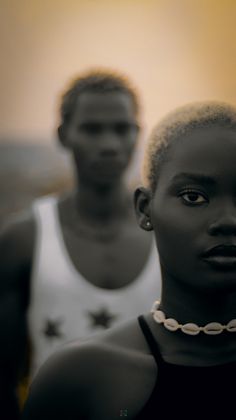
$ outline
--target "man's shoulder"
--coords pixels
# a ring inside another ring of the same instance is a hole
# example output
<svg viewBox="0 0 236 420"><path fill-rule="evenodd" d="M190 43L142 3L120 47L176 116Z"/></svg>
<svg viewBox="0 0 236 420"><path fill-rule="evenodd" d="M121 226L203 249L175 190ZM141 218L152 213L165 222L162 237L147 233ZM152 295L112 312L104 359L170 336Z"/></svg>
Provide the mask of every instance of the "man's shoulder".
<svg viewBox="0 0 236 420"><path fill-rule="evenodd" d="M59 199L57 196L51 195L43 196L35 199L29 207L20 211L13 213L5 220L1 226L0 233L0 238L13 237L17 239L18 237L22 238L32 234L32 231L36 229L36 209L42 207L49 206L53 205L57 203Z"/></svg>
<svg viewBox="0 0 236 420"><path fill-rule="evenodd" d="M0 232L0 266L3 267L6 276L8 276L7 272L14 270L15 267L21 265L25 268L29 262L30 263L32 256L34 243L36 228L36 226L32 210L28 210L12 215L2 226Z"/></svg>
<svg viewBox="0 0 236 420"><path fill-rule="evenodd" d="M24 235L33 228L35 224L35 220L32 208L30 208L16 213L14 213L5 221L1 227L0 234L2 239L3 238L12 237L12 236L17 238L19 236Z"/></svg>

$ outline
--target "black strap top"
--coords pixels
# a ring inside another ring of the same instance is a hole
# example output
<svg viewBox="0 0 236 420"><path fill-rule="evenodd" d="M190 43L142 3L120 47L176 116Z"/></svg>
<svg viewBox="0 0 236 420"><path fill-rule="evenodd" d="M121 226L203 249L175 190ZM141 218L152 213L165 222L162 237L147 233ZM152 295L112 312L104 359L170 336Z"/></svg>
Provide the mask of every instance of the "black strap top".
<svg viewBox="0 0 236 420"><path fill-rule="evenodd" d="M195 419L202 420L215 420L220 418L223 420L232 419L236 419L236 400L235 396L236 390L235 384L236 376L236 362L229 363L221 365L206 367L198 367L177 365L165 362L162 357L157 343L155 340L149 327L143 316L139 316L138 320L140 326L155 360L158 368L156 382L152 392L148 400L135 419L138 420L172 420L191 420Z"/></svg>

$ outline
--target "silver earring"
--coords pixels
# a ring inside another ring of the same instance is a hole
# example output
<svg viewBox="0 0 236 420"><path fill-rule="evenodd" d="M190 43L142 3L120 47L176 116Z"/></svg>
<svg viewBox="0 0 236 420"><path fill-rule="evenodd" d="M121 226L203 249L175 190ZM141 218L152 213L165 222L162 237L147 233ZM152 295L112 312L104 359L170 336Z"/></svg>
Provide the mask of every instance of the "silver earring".
<svg viewBox="0 0 236 420"><path fill-rule="evenodd" d="M150 221L146 221L146 225L149 229L151 226L151 225Z"/></svg>

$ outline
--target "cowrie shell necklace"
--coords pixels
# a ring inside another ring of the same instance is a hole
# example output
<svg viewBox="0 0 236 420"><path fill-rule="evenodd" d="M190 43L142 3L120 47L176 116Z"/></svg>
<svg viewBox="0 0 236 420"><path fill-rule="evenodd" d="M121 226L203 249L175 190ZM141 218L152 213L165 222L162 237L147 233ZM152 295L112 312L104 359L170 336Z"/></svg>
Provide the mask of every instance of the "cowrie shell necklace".
<svg viewBox="0 0 236 420"><path fill-rule="evenodd" d="M152 307L151 312L155 321L159 324L163 324L166 329L173 332L179 330L186 334L195 336L202 332L208 335L217 335L225 331L232 332L236 332L236 319L233 319L226 324L228 325L223 325L218 322L211 322L203 326L198 326L197 324L193 323L180 324L179 322L172 318L167 318L163 311L159 310L160 301L155 301Z"/></svg>

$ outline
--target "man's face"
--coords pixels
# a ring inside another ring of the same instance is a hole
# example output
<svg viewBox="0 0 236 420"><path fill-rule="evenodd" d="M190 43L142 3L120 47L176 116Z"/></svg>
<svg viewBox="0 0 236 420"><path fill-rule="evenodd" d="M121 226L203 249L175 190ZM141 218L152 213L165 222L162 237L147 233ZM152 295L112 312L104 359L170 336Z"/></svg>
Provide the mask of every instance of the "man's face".
<svg viewBox="0 0 236 420"><path fill-rule="evenodd" d="M172 145L167 153L167 161L163 164L155 193L151 203L151 216L157 242L163 272L185 285L200 291L236 287L236 135L235 131L219 127L198 128L189 133L184 135Z"/></svg>
<svg viewBox="0 0 236 420"><path fill-rule="evenodd" d="M79 96L76 107L67 128L66 135L67 146L72 150L80 179L90 183L101 185L114 183L121 177L129 162L136 142L138 131L135 110L131 98L127 95L123 93L84 93Z"/></svg>

